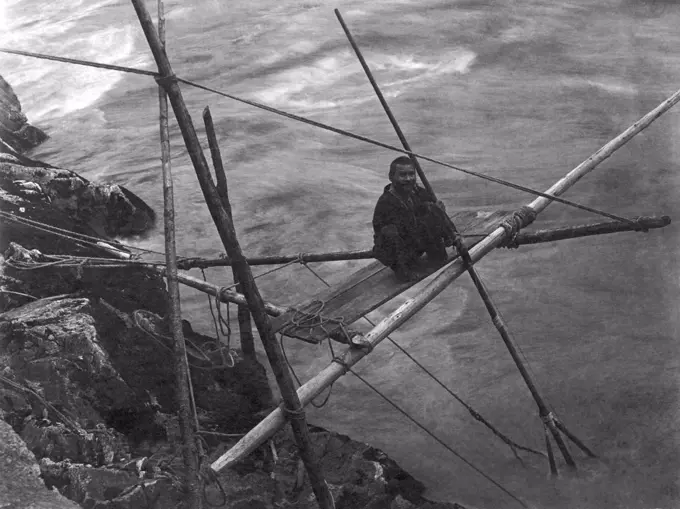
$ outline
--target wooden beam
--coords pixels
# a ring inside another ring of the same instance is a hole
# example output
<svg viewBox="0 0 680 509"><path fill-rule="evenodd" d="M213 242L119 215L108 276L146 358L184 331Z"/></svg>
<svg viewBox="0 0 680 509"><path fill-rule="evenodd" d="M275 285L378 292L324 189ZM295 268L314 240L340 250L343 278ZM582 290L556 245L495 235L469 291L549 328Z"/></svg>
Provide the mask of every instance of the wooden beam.
<svg viewBox="0 0 680 509"><path fill-rule="evenodd" d="M551 229L538 230L531 232L522 232L518 234L516 241L518 245L532 244L556 241L595 235L662 228L670 224L670 217L643 216L638 218L634 221L639 224L640 228L633 227L630 223L615 221ZM328 252L320 253L302 253L286 255L277 255L258 257L247 257L246 260L249 265L273 265L289 263L298 260L305 263L314 262L345 261L349 260L374 259L372 248L359 250ZM210 259L200 258L185 258L178 261L178 268L185 270L193 268L204 268L224 266L231 266L231 261L227 258ZM463 237L469 236L463 233Z"/></svg>
<svg viewBox="0 0 680 509"><path fill-rule="evenodd" d="M225 303L233 303L242 306L248 306L247 301L244 295L234 291L202 280L185 274L177 273L177 280L183 284L213 296ZM278 316L289 311L289 308L264 301L265 310L269 316ZM165 275L166 273L164 268L156 268L158 273Z"/></svg>
<svg viewBox="0 0 680 509"><path fill-rule="evenodd" d="M413 316L452 282L466 271L466 265L461 259L457 259L449 265L423 289L421 293L405 302L395 311L376 325L363 339L371 348L361 349L353 347L347 348L338 361L332 362L322 371L297 390L300 401L305 405L322 393L327 387L346 373L348 367L355 365L386 337ZM609 157L622 146L680 100L680 90L671 96L617 137L609 142L548 189L547 193L557 195L562 194ZM285 422L282 410L278 408L271 413L228 451L212 463L212 468L217 471L234 464L252 452L274 434ZM507 236L506 230L500 226L469 251L471 260L476 263L503 242ZM549 198L539 197L527 205L538 214L553 202Z"/></svg>
<svg viewBox="0 0 680 509"><path fill-rule="evenodd" d="M248 257L246 260L250 266L261 265L272 265L283 264L298 261L306 263L311 262L345 261L350 260L374 259L372 249L367 249L363 250L341 251L318 253L302 253L287 255L277 255L257 257ZM227 258L209 260L198 258L186 258L179 261L179 268L186 270L192 268L204 268L220 266L231 266L231 261Z"/></svg>
<svg viewBox="0 0 680 509"><path fill-rule="evenodd" d="M638 224L640 228L635 228L628 223L616 221L574 226L552 229L537 230L532 232L520 232L515 239L516 245L525 245L571 239L589 236L631 231L645 231L651 229L662 228L671 224L671 219L668 215L659 217L639 217L635 220Z"/></svg>
<svg viewBox="0 0 680 509"><path fill-rule="evenodd" d="M170 153L168 110L167 94L162 87L158 86L162 173L163 177L165 256L169 307L170 326L174 342L174 352L176 387L176 395L178 406L178 416L182 447L183 458L186 469L184 481L188 507L192 509L200 509L202 505L198 452L192 415L192 405L189 390L189 374L185 340L183 332L180 301L179 284L177 280L177 267L174 198ZM163 1L158 0L158 36L164 51L165 48L165 23Z"/></svg>
<svg viewBox="0 0 680 509"><path fill-rule="evenodd" d="M214 127L209 107L206 107L203 112L203 117L217 181L217 190L221 200L222 206L229 216L233 219L232 210L228 196L228 184ZM250 313L247 305L238 305L238 318L240 342L241 349L245 357L252 360L256 360L256 353L251 325ZM243 292L242 285L239 284L239 277L236 269L232 266L232 274L235 285L236 283L235 291L239 293Z"/></svg>

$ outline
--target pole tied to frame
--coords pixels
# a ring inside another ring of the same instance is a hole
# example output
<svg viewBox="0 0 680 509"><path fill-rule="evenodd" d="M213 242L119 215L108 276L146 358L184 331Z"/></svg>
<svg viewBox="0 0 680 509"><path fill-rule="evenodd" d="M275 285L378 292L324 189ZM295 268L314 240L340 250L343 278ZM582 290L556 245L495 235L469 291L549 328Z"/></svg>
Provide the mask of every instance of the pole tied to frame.
<svg viewBox="0 0 680 509"><path fill-rule="evenodd" d="M158 76L154 77L155 80L158 85L164 88L168 87L169 86L178 82L177 76L174 73L169 75L163 76Z"/></svg>

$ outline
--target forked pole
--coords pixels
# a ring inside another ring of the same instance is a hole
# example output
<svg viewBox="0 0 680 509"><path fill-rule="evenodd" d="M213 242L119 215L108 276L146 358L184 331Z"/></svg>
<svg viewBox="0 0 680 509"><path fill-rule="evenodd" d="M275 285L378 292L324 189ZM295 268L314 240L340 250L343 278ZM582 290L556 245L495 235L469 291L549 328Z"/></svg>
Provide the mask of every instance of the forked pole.
<svg viewBox="0 0 680 509"><path fill-rule="evenodd" d="M324 478L322 469L311 444L309 431L304 411L297 394L280 346L277 341L266 312L264 302L255 283L250 269L241 250L231 217L222 206L222 201L213 181L205 156L173 71L143 0L131 0L158 67L160 76L157 81L167 92L203 193L221 239L243 286L244 294L261 338L266 353L281 393L299 452L307 471L314 494L321 509L334 509L334 502L329 487Z"/></svg>
<svg viewBox="0 0 680 509"><path fill-rule="evenodd" d="M403 303L399 308L381 321L365 335L364 341L370 348L348 347L342 356L338 357L323 370L298 389L297 393L303 405L308 404L342 376L383 340L413 316L452 282L466 271L466 264L458 257L445 267L441 271L419 294ZM680 101L680 89L618 136L610 141L549 188L545 193L557 196L562 194L609 157L632 138L651 124L660 116ZM277 432L286 422L282 409L278 408L273 411L227 452L211 464L214 470L218 471L236 463L251 453ZM505 228L499 227L468 251L471 259L475 263L506 241L509 235ZM538 197L526 206L539 214L553 202L550 198Z"/></svg>
<svg viewBox="0 0 680 509"><path fill-rule="evenodd" d="M202 508L200 471L198 449L195 435L196 429L192 417L192 408L189 387L190 375L186 355L186 347L182 324L176 250L174 197L170 155L168 111L168 101L166 91L159 84L158 89L162 172L163 180L165 251L170 323L174 344L174 362L178 408L178 418L182 443L183 460L186 468L185 480L188 509L198 509ZM163 1L158 0L158 37L164 51L165 48L165 25Z"/></svg>
<svg viewBox="0 0 680 509"><path fill-rule="evenodd" d="M209 107L206 106L203 112L203 118L216 177L217 185L217 190L221 200L222 205L227 214L233 218L232 211L228 195L228 187L226 175L224 168L211 114ZM237 314L241 349L245 357L252 360L256 360L256 354L251 325L251 318L247 305L239 305ZM239 282L239 278L237 270L232 266L232 274L235 285L235 291L239 293L243 293L242 286Z"/></svg>

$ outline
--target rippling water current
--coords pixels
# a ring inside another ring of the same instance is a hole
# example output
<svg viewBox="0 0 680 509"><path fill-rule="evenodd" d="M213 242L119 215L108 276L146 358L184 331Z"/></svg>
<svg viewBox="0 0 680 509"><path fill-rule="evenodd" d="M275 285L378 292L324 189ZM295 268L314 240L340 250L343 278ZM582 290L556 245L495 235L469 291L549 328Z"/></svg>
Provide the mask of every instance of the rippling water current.
<svg viewBox="0 0 680 509"><path fill-rule="evenodd" d="M398 142L331 10L340 7L413 147L421 153L542 190L680 87L680 7L660 0L545 0L318 2L258 0L239 2L168 1L168 51L177 75L390 143ZM524 468L506 447L386 341L358 366L359 372L488 474L537 507L622 508L676 507L680 499L678 447L678 229L673 226L646 234L623 234L494 252L477 266L524 352L542 392L565 423L600 455L601 462L587 461L575 450L581 472L550 480L545 462L528 457ZM184 96L198 126L202 107L210 104L228 169L237 231L248 255L370 247L370 216L395 154L185 87ZM89 178L126 185L162 213L157 94L153 79L3 55L0 71L15 88L31 121L47 130L52 137L31 156L77 171ZM392 337L502 430L521 443L541 449L544 439L535 406L468 278L462 278ZM350 375L337 382L327 407L310 411L313 421L382 448L427 485L429 497L482 508L511 507L514 502L417 429ZM153 62L130 3L118 1L9 0L0 9L1 46L153 69ZM567 198L624 216L677 213L680 114L673 110L567 193ZM222 251L176 126L172 138L180 255L215 257ZM524 194L426 163L432 184L449 209L515 207L530 200ZM294 266L259 280L266 299L292 305L322 287L305 268ZM326 349L287 341L287 350L301 379L309 379L330 361ZM205 297L183 288L183 310L196 329L209 334L212 328ZM541 216L541 227L599 220L593 216L555 203ZM337 282L365 262L314 264L323 277ZM134 242L137 246L162 251L161 228ZM370 315L378 320L413 292ZM208 278L229 284L227 272L208 270Z"/></svg>

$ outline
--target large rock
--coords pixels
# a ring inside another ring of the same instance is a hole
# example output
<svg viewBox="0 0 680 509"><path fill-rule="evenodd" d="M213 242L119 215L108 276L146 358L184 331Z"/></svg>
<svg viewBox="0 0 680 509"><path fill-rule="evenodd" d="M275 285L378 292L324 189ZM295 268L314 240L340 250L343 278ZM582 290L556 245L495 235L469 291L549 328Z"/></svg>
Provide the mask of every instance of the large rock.
<svg viewBox="0 0 680 509"><path fill-rule="evenodd" d="M47 421L26 421L27 416L42 417L42 413L35 414L39 406L30 392L18 398L16 392L11 389L0 403L0 408L16 420L13 424L32 437L29 442L34 443L33 452L49 455L59 460L69 457L75 461L98 462L96 447L90 452L91 447L83 442L90 440L79 436L62 440L57 429L50 428L48 424L62 421L61 417L53 408L70 418L69 424L74 423L84 429L94 428L97 424L104 424L119 412L150 416L154 413L150 396L140 387L133 387L124 380L114 365L115 358L107 351L95 317L95 306L85 297L40 300L0 314L0 367L5 378L28 387L54 407L39 409L46 414ZM45 437L52 446L39 442ZM95 434L93 441L98 440L99 435Z"/></svg>
<svg viewBox="0 0 680 509"><path fill-rule="evenodd" d="M22 153L37 146L49 137L42 130L29 124L25 115L22 111L20 102L9 83L0 75L0 152L17 153Z"/></svg>
<svg viewBox="0 0 680 509"><path fill-rule="evenodd" d="M40 461L43 477L66 495L87 507L136 507L144 497L160 497L164 507L181 507L182 492L178 488L178 473L169 484L170 472L163 472L151 462L146 461L148 486L139 488L139 475L124 472L140 458L156 453L163 457L178 457L178 428L175 417L176 405L173 347L162 311L167 303L162 279L152 273L146 288L138 285L135 300L128 295L129 279L111 276L104 291L88 267L65 268L55 266L31 271L11 270L19 289L40 294L43 298L13 308L0 314L0 411ZM193 385L201 428L215 432L230 433L244 432L256 423L258 412L271 406L271 394L264 369L257 361L242 358L239 352L218 352L215 339L197 334L186 321L184 330L189 349ZM11 260L27 263L42 262L41 253L12 244L9 254ZM41 294L40 280L46 290L62 294L53 296ZM183 469L181 462L174 471Z"/></svg>
<svg viewBox="0 0 680 509"><path fill-rule="evenodd" d="M316 454L320 458L325 477L338 509L458 509L457 504L433 503L421 497L425 486L403 470L380 450L352 440L346 436L313 427L310 437ZM263 447L236 467L220 472L218 479L225 492L223 497L216 482L208 483L206 497L214 504L226 500L225 506L234 509L273 509L287 507L299 509L317 509L317 504L293 439L290 432L283 431L273 438L275 457L269 446Z"/></svg>
<svg viewBox="0 0 680 509"><path fill-rule="evenodd" d="M33 454L27 448L24 442L14 431L9 424L0 419L0 508L17 509L79 509L78 505L61 495L55 490L48 489L40 477L41 471Z"/></svg>
<svg viewBox="0 0 680 509"><path fill-rule="evenodd" d="M5 260L0 265L0 284L5 291L0 294L0 312L4 311L36 299L65 294L76 294L80 296L102 298L115 308L127 313L143 308L157 314L164 314L167 308L167 294L163 277L153 270L134 265L112 268L84 266L77 259L74 263L54 265L54 257L47 257L35 249L30 250L11 242L9 248L4 252Z"/></svg>
<svg viewBox="0 0 680 509"><path fill-rule="evenodd" d="M144 233L154 226L155 212L138 197L121 186L92 183L72 171L40 165L28 166L12 156L0 154L0 209L2 213L2 234L0 238L0 249L4 250L13 241L48 253L91 254L104 254L103 250L91 244L98 241L78 241L45 225L102 239Z"/></svg>

